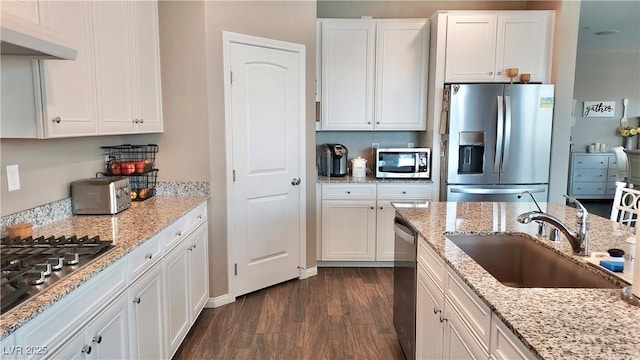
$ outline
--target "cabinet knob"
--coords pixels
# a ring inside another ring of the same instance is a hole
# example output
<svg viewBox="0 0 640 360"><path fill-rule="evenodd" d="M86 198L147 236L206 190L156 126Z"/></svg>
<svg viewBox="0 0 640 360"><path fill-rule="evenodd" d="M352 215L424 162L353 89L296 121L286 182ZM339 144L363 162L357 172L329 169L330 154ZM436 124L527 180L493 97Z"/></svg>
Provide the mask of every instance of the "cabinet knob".
<svg viewBox="0 0 640 360"><path fill-rule="evenodd" d="M489 75L493 75L493 72L491 71L490 70Z"/></svg>
<svg viewBox="0 0 640 360"><path fill-rule="evenodd" d="M92 341L96 343L100 344L102 340L102 336L101 335L97 335L93 337Z"/></svg>
<svg viewBox="0 0 640 360"><path fill-rule="evenodd" d="M372 211L374 208L372 205L371 207Z"/></svg>
<svg viewBox="0 0 640 360"><path fill-rule="evenodd" d="M139 120L140 125L141 124L144 123L144 119L142 118L140 119Z"/></svg>
<svg viewBox="0 0 640 360"><path fill-rule="evenodd" d="M376 125L377 123L379 126L380 122L381 121L376 121Z"/></svg>
<svg viewBox="0 0 640 360"><path fill-rule="evenodd" d="M372 124L372 122L370 121L368 121L367 124Z"/></svg>
<svg viewBox="0 0 640 360"><path fill-rule="evenodd" d="M181 234L181 231L177 231L179 232L176 232L176 236L179 236L177 237L181 236L182 232Z"/></svg>
<svg viewBox="0 0 640 360"><path fill-rule="evenodd" d="M136 297L133 299L133 303L140 304L141 300L140 297Z"/></svg>
<svg viewBox="0 0 640 360"><path fill-rule="evenodd" d="M402 191L402 194L406 194L406 191Z"/></svg>
<svg viewBox="0 0 640 360"><path fill-rule="evenodd" d="M294 178L291 180L291 184L295 186L299 185L301 183L301 179L299 178Z"/></svg>
<svg viewBox="0 0 640 360"><path fill-rule="evenodd" d="M135 124L139 123L138 122L138 119L134 119L131 121Z"/></svg>
<svg viewBox="0 0 640 360"><path fill-rule="evenodd" d="M152 259L153 254L151 253L147 253L145 256L145 258L150 260L151 259Z"/></svg>
<svg viewBox="0 0 640 360"><path fill-rule="evenodd" d="M52 120L52 122L59 124L61 121L61 117L57 116L59 117L54 117Z"/></svg>
<svg viewBox="0 0 640 360"><path fill-rule="evenodd" d="M91 353L91 346L89 345L84 345L81 350L82 353L89 354Z"/></svg>
<svg viewBox="0 0 640 360"><path fill-rule="evenodd" d="M501 75L501 74L500 70L498 73L497 71L497 75Z"/></svg>
<svg viewBox="0 0 640 360"><path fill-rule="evenodd" d="M350 191L346 191L348 195L349 194L352 193Z"/></svg>
<svg viewBox="0 0 640 360"><path fill-rule="evenodd" d="M383 210L383 208L384 207L380 206L380 210Z"/></svg>

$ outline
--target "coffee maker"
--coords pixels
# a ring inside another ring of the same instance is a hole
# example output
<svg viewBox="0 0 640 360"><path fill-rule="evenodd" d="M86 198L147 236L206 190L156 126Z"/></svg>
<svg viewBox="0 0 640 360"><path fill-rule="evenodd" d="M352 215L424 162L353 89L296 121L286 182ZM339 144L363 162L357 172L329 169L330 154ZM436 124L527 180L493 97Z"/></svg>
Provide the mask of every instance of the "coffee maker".
<svg viewBox="0 0 640 360"><path fill-rule="evenodd" d="M348 150L344 145L338 144L324 144L319 147L317 153L317 160L318 172L320 176L335 176L339 177L347 175L347 162Z"/></svg>

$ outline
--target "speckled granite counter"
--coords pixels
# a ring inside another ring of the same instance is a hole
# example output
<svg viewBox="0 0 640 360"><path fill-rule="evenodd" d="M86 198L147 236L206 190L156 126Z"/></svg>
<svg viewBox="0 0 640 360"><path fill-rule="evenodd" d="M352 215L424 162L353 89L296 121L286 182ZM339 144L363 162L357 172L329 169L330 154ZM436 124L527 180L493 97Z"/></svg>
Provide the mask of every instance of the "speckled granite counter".
<svg viewBox="0 0 640 360"><path fill-rule="evenodd" d="M319 176L317 182L320 183L398 183L421 184L431 184L434 182L432 180L424 179L379 179L373 176L368 176L364 178L357 178L350 176L339 177L335 177Z"/></svg>
<svg viewBox="0 0 640 360"><path fill-rule="evenodd" d="M445 234L453 232L528 233L545 245L596 271L580 257L573 255L568 241L561 235L562 242L556 245L543 238L536 238L537 224L521 224L516 221L518 214L534 210L532 203L460 203L432 202L418 208L414 205L396 204L396 209L425 238L427 242L520 339L541 359L637 359L640 355L640 309L631 305L620 299L620 289L606 289L511 288L501 284L465 253L446 238ZM632 229L591 214L590 219L590 240L589 251L605 251L611 247L623 248L624 239L633 234ZM548 203L542 208L570 225L575 222L575 209L560 204Z"/></svg>
<svg viewBox="0 0 640 360"><path fill-rule="evenodd" d="M62 236L79 235L100 236L101 239L113 241L115 247L40 293L0 317L0 339L4 338L66 295L147 240L208 199L208 196L156 196L141 202L133 202L131 208L113 216L108 215L92 216L88 215L68 217L34 229L34 236Z"/></svg>

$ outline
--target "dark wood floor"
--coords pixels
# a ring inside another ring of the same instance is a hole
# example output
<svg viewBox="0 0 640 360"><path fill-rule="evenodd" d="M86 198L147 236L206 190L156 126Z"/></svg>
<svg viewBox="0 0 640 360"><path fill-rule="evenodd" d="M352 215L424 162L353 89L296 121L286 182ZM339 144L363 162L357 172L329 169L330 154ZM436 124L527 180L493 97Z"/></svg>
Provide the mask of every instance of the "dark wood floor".
<svg viewBox="0 0 640 360"><path fill-rule="evenodd" d="M347 360L351 359L384 360L404 359L392 322L393 268L319 268L318 275L304 280L293 280L237 298L236 302L214 309L204 309L174 358L179 359L325 359Z"/></svg>

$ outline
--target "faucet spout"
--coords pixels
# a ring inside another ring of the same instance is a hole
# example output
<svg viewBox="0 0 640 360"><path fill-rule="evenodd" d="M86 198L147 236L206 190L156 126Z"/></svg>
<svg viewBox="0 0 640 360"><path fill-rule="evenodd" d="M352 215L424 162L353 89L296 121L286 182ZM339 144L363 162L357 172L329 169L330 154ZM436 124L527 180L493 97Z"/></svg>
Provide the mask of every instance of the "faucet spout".
<svg viewBox="0 0 640 360"><path fill-rule="evenodd" d="M578 211L576 214L576 231L569 230L569 227L556 217L552 215L538 211L527 212L519 215L517 219L519 223L527 224L533 221L537 221L549 223L560 230L570 242L574 254L582 256L588 256L588 212L584 206L574 198L565 195L569 202L576 205Z"/></svg>

